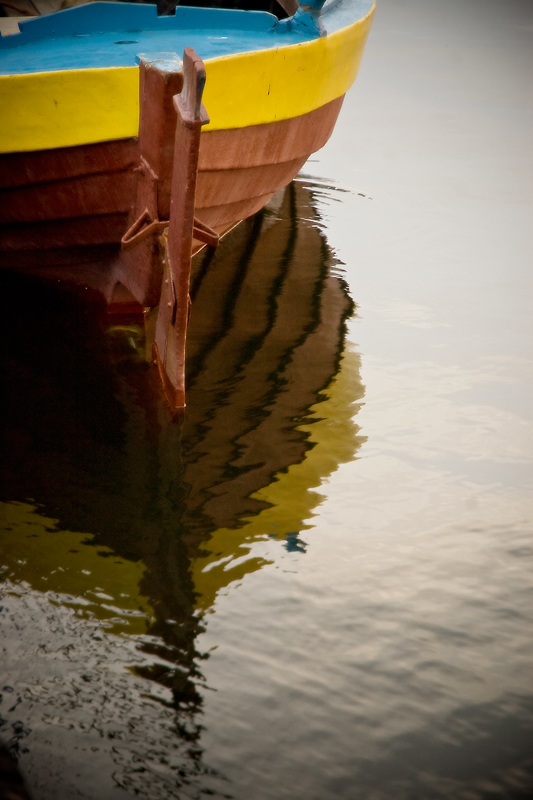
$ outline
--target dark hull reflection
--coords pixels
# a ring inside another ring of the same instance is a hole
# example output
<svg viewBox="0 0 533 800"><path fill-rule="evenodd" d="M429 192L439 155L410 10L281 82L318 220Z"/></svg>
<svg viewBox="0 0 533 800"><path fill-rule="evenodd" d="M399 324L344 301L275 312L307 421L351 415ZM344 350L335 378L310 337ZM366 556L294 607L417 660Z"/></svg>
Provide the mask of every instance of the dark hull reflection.
<svg viewBox="0 0 533 800"><path fill-rule="evenodd" d="M258 558L241 559L255 538L282 538L288 550L305 550L298 536L318 499L308 491L356 452L359 442L352 403L364 394L355 368L348 399L344 402L341 450L320 441L321 407L331 395L343 354L345 321L354 308L340 279L331 274L332 257L320 232L309 189L295 183L262 214L240 225L216 251L197 256L192 285L193 308L188 339L188 406L183 421L172 421L163 403L154 371L145 357L151 345L138 325L106 326L104 311L96 297L15 274L0 273L5 310L3 318L4 453L1 469L5 520L0 556L11 582L26 581L36 592L51 591L67 606L83 596L86 610L100 618L112 632L136 633L140 617L147 635L139 637L139 649L153 656L152 666L137 667L137 673L171 690L171 704L183 714L176 730L194 742L200 734L193 717L201 706L199 659L195 642L202 625L202 611L211 606L220 588L265 562ZM253 527L253 521L277 504L267 493L290 479L294 466L303 465L317 452L311 476L299 475L291 499L291 509L277 508L279 525ZM223 555L224 569L210 569ZM227 569L239 557L239 570ZM328 456L320 461L321 446Z"/></svg>
<svg viewBox="0 0 533 800"><path fill-rule="evenodd" d="M294 183L277 211L242 224L231 240L224 243L213 264L209 264L212 254L206 254L193 283L194 312L191 319L188 353L189 362L188 407L181 439L186 460L184 479L190 486L185 515L188 531L234 526L241 518L258 512L264 505L251 497L255 490L270 483L276 473L303 459L310 446L309 435L299 430L337 371L343 346L344 321L354 308L340 280L329 275L332 260L313 218L314 214L306 189Z"/></svg>

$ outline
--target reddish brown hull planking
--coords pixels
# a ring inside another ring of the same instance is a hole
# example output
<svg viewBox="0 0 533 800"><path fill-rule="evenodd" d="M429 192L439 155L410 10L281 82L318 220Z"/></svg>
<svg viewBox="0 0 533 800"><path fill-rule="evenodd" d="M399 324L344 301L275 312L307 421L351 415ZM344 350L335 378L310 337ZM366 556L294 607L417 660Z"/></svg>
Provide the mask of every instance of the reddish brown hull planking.
<svg viewBox="0 0 533 800"><path fill-rule="evenodd" d="M188 47L184 52L183 72L168 71L144 59L140 67L140 125L138 138L41 152L0 155L0 266L85 285L101 293L112 310L159 306L154 352L165 394L173 412L185 406L185 345L189 311L189 285L191 256L205 244L216 246L221 235L265 206L275 192L290 183L311 154L323 146L331 134L342 103L342 97L294 119L245 128L201 133L201 127L209 121L201 102L205 77L203 61Z"/></svg>
<svg viewBox="0 0 533 800"><path fill-rule="evenodd" d="M134 190L135 169L139 162L139 140L135 139L32 153L5 154L0 156L0 259L2 251L41 249L119 242L127 227L126 216L131 213ZM258 211L277 190L290 182L311 154L322 147L331 135L343 98L339 98L308 114L288 120L242 129L206 132L201 136L196 204L197 216L211 227L223 230ZM163 184L158 194L158 212L161 219L168 219L174 125L167 125L146 146L145 151ZM172 86L174 94L182 87Z"/></svg>
<svg viewBox="0 0 533 800"><path fill-rule="evenodd" d="M43 151L0 154L0 188L38 184L85 175L97 174L105 171L114 173L133 169L138 163L138 139L123 140Z"/></svg>

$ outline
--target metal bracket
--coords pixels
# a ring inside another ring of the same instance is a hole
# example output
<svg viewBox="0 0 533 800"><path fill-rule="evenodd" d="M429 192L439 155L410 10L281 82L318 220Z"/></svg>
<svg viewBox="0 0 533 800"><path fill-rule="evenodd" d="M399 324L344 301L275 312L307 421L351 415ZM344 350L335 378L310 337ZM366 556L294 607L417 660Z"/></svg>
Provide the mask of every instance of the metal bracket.
<svg viewBox="0 0 533 800"><path fill-rule="evenodd" d="M148 209L146 208L123 236L121 240L121 250L124 252L131 250L151 235L162 233L164 229L168 227L169 223L168 221L153 220Z"/></svg>
<svg viewBox="0 0 533 800"><path fill-rule="evenodd" d="M220 241L220 237L218 233L195 217L194 216L193 225L193 238L213 247L217 247Z"/></svg>

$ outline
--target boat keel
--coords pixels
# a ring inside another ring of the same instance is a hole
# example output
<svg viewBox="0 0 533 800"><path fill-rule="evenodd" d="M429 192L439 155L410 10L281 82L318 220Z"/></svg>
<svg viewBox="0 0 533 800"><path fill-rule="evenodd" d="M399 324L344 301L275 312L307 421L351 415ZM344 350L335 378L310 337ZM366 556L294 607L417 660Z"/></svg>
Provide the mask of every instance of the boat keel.
<svg viewBox="0 0 533 800"><path fill-rule="evenodd" d="M183 63L183 88L180 94L174 97L173 103L177 114L168 229L158 240L163 251L163 274L154 348L154 358L158 367L167 400L173 413L185 408L185 346L190 303L189 290L193 237L215 246L218 242L218 235L194 217L201 127L210 121L202 102L202 96L205 83L205 68L202 61L190 47L185 49Z"/></svg>

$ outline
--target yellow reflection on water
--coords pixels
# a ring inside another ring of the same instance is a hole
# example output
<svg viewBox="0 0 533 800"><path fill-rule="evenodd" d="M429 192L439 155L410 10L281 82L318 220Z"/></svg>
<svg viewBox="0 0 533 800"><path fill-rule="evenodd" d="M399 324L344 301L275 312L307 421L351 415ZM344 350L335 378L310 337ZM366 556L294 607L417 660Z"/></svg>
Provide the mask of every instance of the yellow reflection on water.
<svg viewBox="0 0 533 800"><path fill-rule="evenodd" d="M145 567L141 561L131 561L118 557L111 549L104 546L94 547L92 534L61 530L57 526L58 521L42 515L36 506L19 502L1 502L0 517L2 521L2 534L0 538L0 563L4 568L1 576L15 582L25 582L38 592L60 594L62 604L75 608L80 615L93 614L113 633L143 634L154 613L149 599L140 594L139 586Z"/></svg>
<svg viewBox="0 0 533 800"><path fill-rule="evenodd" d="M325 392L326 399L310 408L310 414L317 418L310 424L298 426L298 430L308 433L311 446L304 459L277 473L271 484L253 493L251 497L268 506L257 515L247 519L241 527L217 529L204 546L202 555L191 560L191 572L197 596L197 607L205 611L212 607L219 592L270 561L251 555L252 543L268 536L282 540L290 533L298 532L312 527L311 520L324 497L316 489L342 464L352 460L365 437L357 435L359 429L352 419L364 392L360 379L360 357L356 352L348 350L342 358L339 371Z"/></svg>

